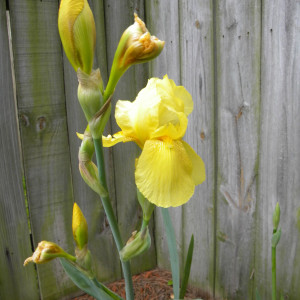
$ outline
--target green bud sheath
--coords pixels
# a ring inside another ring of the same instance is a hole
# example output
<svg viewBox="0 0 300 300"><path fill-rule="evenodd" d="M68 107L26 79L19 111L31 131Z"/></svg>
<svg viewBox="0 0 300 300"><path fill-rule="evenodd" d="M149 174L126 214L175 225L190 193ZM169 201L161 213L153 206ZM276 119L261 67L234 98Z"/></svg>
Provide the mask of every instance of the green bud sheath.
<svg viewBox="0 0 300 300"><path fill-rule="evenodd" d="M276 247L280 240L281 234L281 227L279 230L274 233L273 232L272 239L272 248L276 248Z"/></svg>
<svg viewBox="0 0 300 300"><path fill-rule="evenodd" d="M86 74L80 69L78 69L77 74L78 79L79 83L78 90L78 99L87 121L90 122L94 116L101 108L103 104L103 97L101 91L101 77L99 69L92 71L91 75Z"/></svg>
<svg viewBox="0 0 300 300"><path fill-rule="evenodd" d="M277 203L274 210L273 217L273 229L276 231L278 227L280 220L280 207L278 201Z"/></svg>
<svg viewBox="0 0 300 300"><path fill-rule="evenodd" d="M128 241L124 248L120 251L120 257L123 262L127 261L141 254L145 251L148 250L151 245L151 238L149 233L148 226L146 229L139 232L138 233L134 232L131 237Z"/></svg>

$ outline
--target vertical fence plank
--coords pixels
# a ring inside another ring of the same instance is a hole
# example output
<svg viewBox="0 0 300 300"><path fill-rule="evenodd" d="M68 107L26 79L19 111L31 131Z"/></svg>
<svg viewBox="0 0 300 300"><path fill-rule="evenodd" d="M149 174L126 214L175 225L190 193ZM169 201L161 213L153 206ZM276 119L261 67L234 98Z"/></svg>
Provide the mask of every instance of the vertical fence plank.
<svg viewBox="0 0 300 300"><path fill-rule="evenodd" d="M137 200L134 174L135 158L139 155L140 151L134 143L128 143L124 144L119 144L113 147L113 155L115 178L116 196L118 221L122 237L124 241L128 240L134 230L138 230L142 219L142 213ZM144 20L144 1L139 0L131 1L123 1L105 1L106 39L107 37L107 56L109 68L110 69L119 40L124 30L134 22L133 13L137 12L140 17ZM113 100L112 119L112 134L120 130L115 122L114 115L114 106L117 100L129 100L133 101L140 89L146 85L147 73L147 65L144 64L131 67L120 80L114 94ZM152 246L145 254L132 260L132 267L133 273L140 272L143 270L153 268L156 264L154 245L154 241L152 236Z"/></svg>
<svg viewBox="0 0 300 300"><path fill-rule="evenodd" d="M94 259L97 278L102 281L111 281L116 278L120 277L120 266L118 262L119 258L117 251L112 250L113 239L107 223L103 207L99 196L88 187L81 177L78 167L78 150L81 142L76 135L76 132L84 132L87 123L77 98L77 92L78 82L77 75L64 54L64 75L68 128L70 147L74 201L78 203L87 220L89 233L89 247ZM103 1L96 0L90 3L93 12L96 25L96 43L95 64L94 68L100 67L101 72L104 82L107 82L106 44L105 36L104 13ZM114 186L113 169L111 166L111 155L106 155L107 169L106 168L109 189L114 193Z"/></svg>
<svg viewBox="0 0 300 300"><path fill-rule="evenodd" d="M253 280L251 275L254 270L255 213L258 157L258 140L260 93L260 36L261 30L260 1L254 0L252 1L216 1L216 44L217 50L215 59L217 64L218 130L218 182L216 238L216 293L231 299L251 299Z"/></svg>
<svg viewBox="0 0 300 300"><path fill-rule="evenodd" d="M214 73L213 54L213 22L211 1L195 1L186 0L180 2L179 10L180 14L180 50L181 72L181 82L192 95L194 103L194 110L189 117L189 123L185 139L204 160L206 167L206 181L201 185L196 187L194 196L187 204L183 206L182 236L183 240L182 249L184 258L186 258L190 238L193 233L195 237L195 245L192 269L191 274L190 283L208 292L212 292L213 288L214 272L214 181L215 174L214 163L215 150L214 139L214 82L213 77Z"/></svg>
<svg viewBox="0 0 300 300"><path fill-rule="evenodd" d="M9 48L8 31L6 21L5 1L0 3L0 88L1 92L0 97L2 108L0 112L0 134L1 138L0 147L1 158L0 167L0 235L1 239L0 248L0 297L2 300L19 299L39 299L39 293L35 270L33 265L26 268L23 267L23 263L26 257L31 256L30 231L28 225L22 181L22 171L18 133L18 126L16 116L16 109L14 100Z"/></svg>
<svg viewBox="0 0 300 300"><path fill-rule="evenodd" d="M58 1L10 0L12 27L12 36L14 53L18 109L21 126L21 138L24 162L24 167L33 239L35 248L40 240L49 240L57 243L67 251L73 252L73 241L71 227L72 205L73 201L70 168L70 159L67 135L67 127L63 80L61 47L59 41L57 26ZM57 299L69 294L73 291L75 287L65 274L57 260L37 267L42 299Z"/></svg>
<svg viewBox="0 0 300 300"><path fill-rule="evenodd" d="M258 226L256 248L256 283L263 299L271 299L271 256L272 216L275 205L278 200L281 207L281 217L280 226L282 230L282 236L277 248L277 280L278 292L282 293L287 299L298 299L300 294L299 282L300 278L300 193L299 189L300 173L300 93L300 24L299 20L300 6L298 1L264 1L263 9L262 56L262 108L260 176L259 181Z"/></svg>
<svg viewBox="0 0 300 300"><path fill-rule="evenodd" d="M178 86L180 83L180 48L178 31L179 33L179 22L178 1L146 1L146 20L149 31L160 39L165 41L165 45L163 51L155 60L150 63L150 77L156 77L161 78L167 73L169 78L174 80ZM157 256L157 265L162 268L170 269L169 255L162 217L159 209L156 209L155 216L155 237ZM182 211L181 207L169 209L176 236L178 246L178 250L181 249L182 241ZM180 263L182 259L182 253L179 253Z"/></svg>

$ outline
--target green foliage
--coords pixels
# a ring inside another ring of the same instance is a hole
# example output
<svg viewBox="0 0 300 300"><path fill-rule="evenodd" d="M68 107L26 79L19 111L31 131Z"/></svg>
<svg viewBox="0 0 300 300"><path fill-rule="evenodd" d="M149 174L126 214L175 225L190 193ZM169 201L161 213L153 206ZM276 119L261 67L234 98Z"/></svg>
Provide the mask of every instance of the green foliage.
<svg viewBox="0 0 300 300"><path fill-rule="evenodd" d="M181 285L180 294L180 299L184 299L184 298L186 291L190 273L191 265L193 256L194 244L194 237L192 234L190 241L187 256L184 269L184 273Z"/></svg>
<svg viewBox="0 0 300 300"><path fill-rule="evenodd" d="M61 257L60 261L65 271L72 280L80 289L99 300L122 300L124 299L114 293L98 281L95 277L93 278L89 277L88 274L73 263Z"/></svg>
<svg viewBox="0 0 300 300"><path fill-rule="evenodd" d="M179 290L180 290L179 286L180 278L179 265L179 261L176 244L176 239L173 226L170 217L169 212L167 208L161 208L164 224L166 233L169 252L171 265L172 275L173 285L174 299L179 299Z"/></svg>

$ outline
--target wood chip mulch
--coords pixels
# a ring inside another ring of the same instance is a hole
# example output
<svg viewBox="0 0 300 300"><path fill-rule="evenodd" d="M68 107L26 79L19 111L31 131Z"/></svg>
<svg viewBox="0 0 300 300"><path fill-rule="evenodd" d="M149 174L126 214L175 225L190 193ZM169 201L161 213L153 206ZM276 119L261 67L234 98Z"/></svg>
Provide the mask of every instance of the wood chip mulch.
<svg viewBox="0 0 300 300"><path fill-rule="evenodd" d="M172 286L168 284L172 277L170 272L158 269L153 270L149 271L133 276L133 282L135 294L135 300L166 300L173 299L173 291ZM209 294L198 289L188 288L184 299L193 299L214 300ZM107 284L107 287L111 289L111 290L125 299L125 287L124 280L120 280L115 282ZM84 295L79 297L73 298L73 300L94 300L94 298L88 295Z"/></svg>

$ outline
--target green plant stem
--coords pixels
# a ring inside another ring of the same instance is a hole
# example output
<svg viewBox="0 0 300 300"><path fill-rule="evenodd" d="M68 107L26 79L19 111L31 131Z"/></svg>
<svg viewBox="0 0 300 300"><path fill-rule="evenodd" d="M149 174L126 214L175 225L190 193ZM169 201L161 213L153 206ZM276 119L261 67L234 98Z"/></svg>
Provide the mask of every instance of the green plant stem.
<svg viewBox="0 0 300 300"><path fill-rule="evenodd" d="M114 212L111 203L109 196L101 197L102 203L113 235L118 251L119 251L124 247L123 243ZM103 151L102 138L98 139L94 139L94 142L97 162L100 182L107 192L108 191L107 187ZM126 299L129 300L133 300L134 298L133 286L131 273L130 262L121 262L125 281Z"/></svg>
<svg viewBox="0 0 300 300"><path fill-rule="evenodd" d="M272 300L276 300L276 247L272 247Z"/></svg>
<svg viewBox="0 0 300 300"><path fill-rule="evenodd" d="M168 209L166 208L161 208L167 239L168 247L170 258L172 275L173 285L174 299L179 299L179 293L180 287L179 289L180 282L179 284L180 279L179 268L179 261L176 244L176 238L174 230L169 213Z"/></svg>

